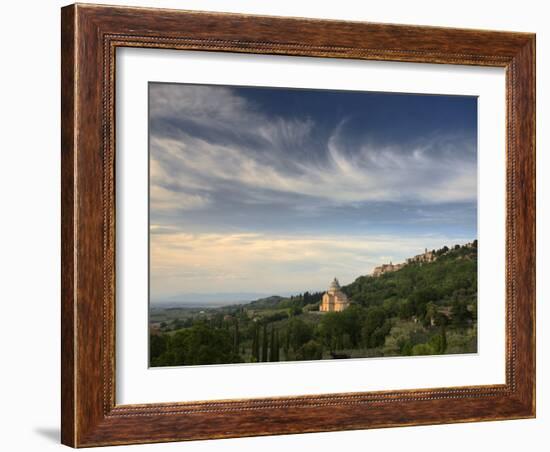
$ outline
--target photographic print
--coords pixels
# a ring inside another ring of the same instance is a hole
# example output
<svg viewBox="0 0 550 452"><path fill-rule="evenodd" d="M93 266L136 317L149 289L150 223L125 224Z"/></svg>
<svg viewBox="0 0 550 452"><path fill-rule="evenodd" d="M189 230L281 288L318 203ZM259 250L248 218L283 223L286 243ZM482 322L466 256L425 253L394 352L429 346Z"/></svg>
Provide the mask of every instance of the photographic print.
<svg viewBox="0 0 550 452"><path fill-rule="evenodd" d="M160 83L149 83L149 363L151 367L322 360L477 353L477 97L462 96Z"/></svg>

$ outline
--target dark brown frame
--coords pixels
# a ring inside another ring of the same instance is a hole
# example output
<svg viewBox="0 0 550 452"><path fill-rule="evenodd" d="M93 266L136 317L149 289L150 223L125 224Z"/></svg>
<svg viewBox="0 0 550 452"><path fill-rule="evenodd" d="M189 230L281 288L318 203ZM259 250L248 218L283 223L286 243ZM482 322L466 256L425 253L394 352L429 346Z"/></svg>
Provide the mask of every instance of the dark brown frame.
<svg viewBox="0 0 550 452"><path fill-rule="evenodd" d="M535 417L535 34L226 14L76 4L62 8L62 410L62 443L75 447L357 429L411 425L526 418ZM501 385L318 395L312 396L119 406L115 404L115 321L115 180L114 105L115 49L119 47L140 47L306 56L505 67L506 71L507 137L506 150L506 384Z"/></svg>

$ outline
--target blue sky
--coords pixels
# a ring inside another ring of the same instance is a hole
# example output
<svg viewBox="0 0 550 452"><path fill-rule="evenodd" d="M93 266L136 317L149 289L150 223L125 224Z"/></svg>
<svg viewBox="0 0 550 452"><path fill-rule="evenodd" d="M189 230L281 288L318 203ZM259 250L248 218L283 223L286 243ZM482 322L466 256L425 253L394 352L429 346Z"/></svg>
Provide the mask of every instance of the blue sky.
<svg viewBox="0 0 550 452"><path fill-rule="evenodd" d="M397 262L424 249L465 242L476 238L477 208L477 98L464 96L448 96L151 83L149 88L150 122L150 175L151 301L188 299L190 294L237 293L271 294L323 289L335 275L345 284L389 260Z"/></svg>

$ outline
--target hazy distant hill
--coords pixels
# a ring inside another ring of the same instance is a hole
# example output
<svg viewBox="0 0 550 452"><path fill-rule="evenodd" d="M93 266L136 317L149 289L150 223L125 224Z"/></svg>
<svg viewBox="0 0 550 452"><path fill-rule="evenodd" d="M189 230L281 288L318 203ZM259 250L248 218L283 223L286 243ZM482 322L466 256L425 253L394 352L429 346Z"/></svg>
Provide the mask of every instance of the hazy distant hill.
<svg viewBox="0 0 550 452"><path fill-rule="evenodd" d="M151 305L156 308L183 307L216 307L226 305L244 303L268 297L273 294L249 292L229 292L227 293L212 293L208 294L198 293L185 293L176 295L159 300L153 300Z"/></svg>
<svg viewBox="0 0 550 452"><path fill-rule="evenodd" d="M281 296L274 295L267 297L258 299L247 304L247 306L259 309L266 308L272 308L276 307L283 301L287 299Z"/></svg>

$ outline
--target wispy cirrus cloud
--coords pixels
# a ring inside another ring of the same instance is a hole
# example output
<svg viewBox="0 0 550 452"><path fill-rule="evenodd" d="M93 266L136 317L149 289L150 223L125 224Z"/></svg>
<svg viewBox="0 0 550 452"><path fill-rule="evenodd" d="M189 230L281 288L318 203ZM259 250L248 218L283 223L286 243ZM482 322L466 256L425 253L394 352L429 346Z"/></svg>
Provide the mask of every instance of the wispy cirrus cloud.
<svg viewBox="0 0 550 452"><path fill-rule="evenodd" d="M400 143L378 144L366 141L346 143L345 121L336 124L323 143L313 138L317 126L311 118L300 119L266 115L250 102L234 94L230 89L221 87L193 87L173 89L173 85L153 85L151 96L151 114L153 119L177 118L178 127L172 119L170 127L153 132L151 143L151 182L162 187L163 192L169 197L171 192L185 196L218 191L229 183L240 188L252 198L257 194L265 199L266 193L300 195L336 203L354 203L370 201L418 201L430 203L475 201L477 191L475 141L458 134L433 134L414 143ZM190 133L185 125L194 124L200 126L202 133ZM219 132L226 137L222 140L218 137ZM218 136L214 141L208 136Z"/></svg>
<svg viewBox="0 0 550 452"><path fill-rule="evenodd" d="M395 147L376 148L366 145L352 156L333 143L328 143L326 158L319 162L295 162L282 165L270 158L248 154L235 146L215 144L182 134L179 140L168 138L154 138L151 143L155 155L165 155L164 162L152 158L153 166L163 168L161 178L153 176L152 183L164 184L165 190L183 194L194 189L204 192L213 192L230 183L239 188L252 199L257 195L264 199L268 191L275 197L282 194L305 196L339 204L375 201L418 201L428 203L475 201L477 188L476 160L465 162L457 153L442 158L430 154L430 146L438 145L436 143L423 147L416 147L407 152Z"/></svg>

